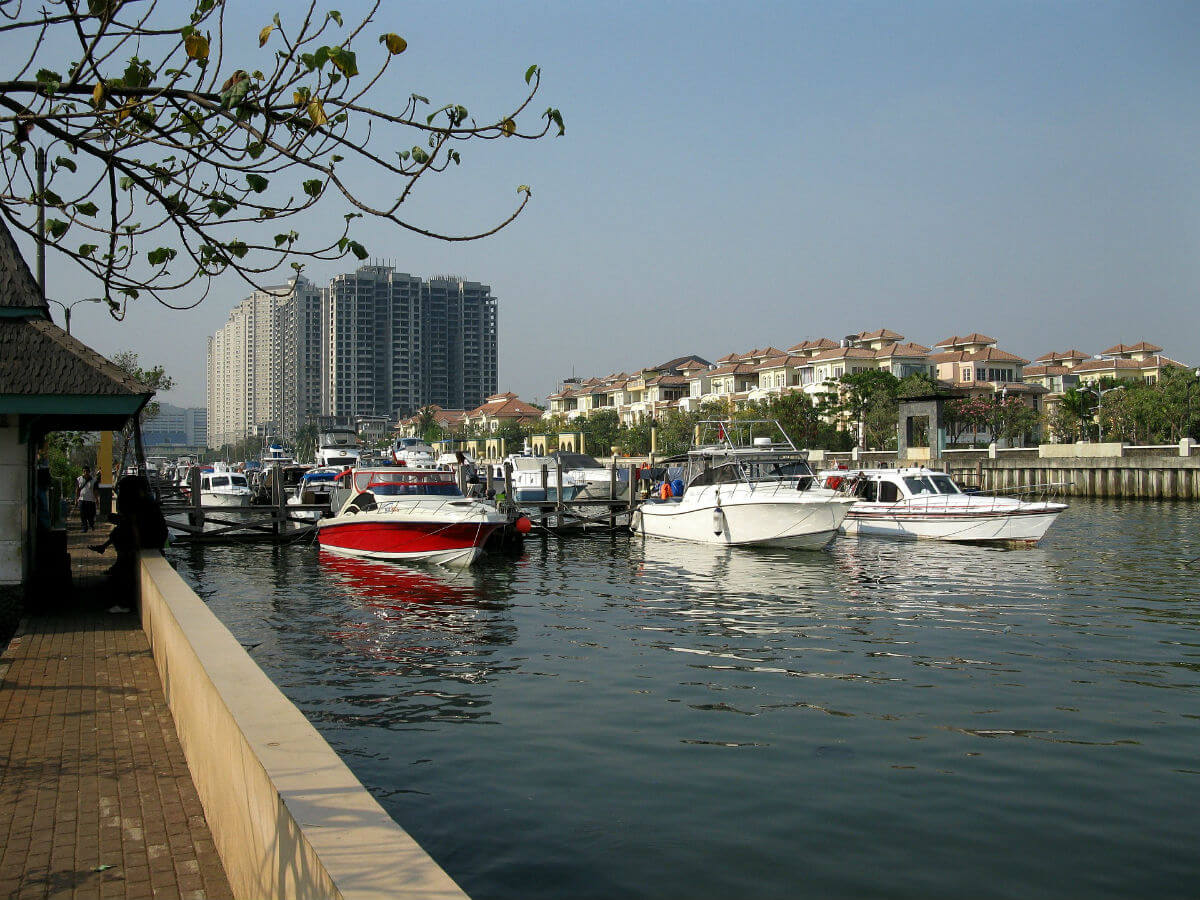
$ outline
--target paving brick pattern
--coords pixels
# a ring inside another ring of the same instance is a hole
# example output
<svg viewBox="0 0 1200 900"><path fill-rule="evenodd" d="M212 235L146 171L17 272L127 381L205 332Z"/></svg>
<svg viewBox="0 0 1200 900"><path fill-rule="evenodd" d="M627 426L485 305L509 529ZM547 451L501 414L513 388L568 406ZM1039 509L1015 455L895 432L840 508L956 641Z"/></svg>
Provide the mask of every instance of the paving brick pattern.
<svg viewBox="0 0 1200 900"><path fill-rule="evenodd" d="M104 539L104 531L69 536L76 586L75 611L26 618L0 660L0 898L228 898L232 896L184 758L147 642L136 615L94 611L97 597L89 598L86 581L113 560L89 553L82 545Z"/></svg>

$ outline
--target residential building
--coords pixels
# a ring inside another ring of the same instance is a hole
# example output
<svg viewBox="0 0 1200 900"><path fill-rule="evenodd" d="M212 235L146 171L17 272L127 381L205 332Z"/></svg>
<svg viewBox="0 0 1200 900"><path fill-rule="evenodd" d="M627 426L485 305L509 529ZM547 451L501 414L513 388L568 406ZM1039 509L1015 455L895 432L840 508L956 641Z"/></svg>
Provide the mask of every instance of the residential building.
<svg viewBox="0 0 1200 900"><path fill-rule="evenodd" d="M496 391L498 352L498 306L489 286L443 275L426 281L386 266L371 265L333 279L327 292L323 315L327 361L322 402L324 413L349 416L368 415L406 416L429 404L470 410Z"/></svg>
<svg viewBox="0 0 1200 900"><path fill-rule="evenodd" d="M488 432L495 432L503 423L511 421L521 425L527 425L540 419L544 411L523 401L514 393L507 392L487 397L484 403L464 415L462 422L466 427L478 427Z"/></svg>
<svg viewBox="0 0 1200 900"><path fill-rule="evenodd" d="M251 434L277 438L291 436L307 417L319 411L321 357L319 331L320 289L300 276L285 284L256 291L233 308L225 326L209 338L207 361L207 416L211 446L218 447L244 439Z"/></svg>
<svg viewBox="0 0 1200 900"><path fill-rule="evenodd" d="M1133 345L1118 344L1103 351L1098 357L1080 362L1072 368L1084 384L1097 382L1104 378L1122 379L1137 378L1151 384L1157 383L1164 369L1173 367L1186 368L1184 364L1161 355L1161 347L1143 341Z"/></svg>

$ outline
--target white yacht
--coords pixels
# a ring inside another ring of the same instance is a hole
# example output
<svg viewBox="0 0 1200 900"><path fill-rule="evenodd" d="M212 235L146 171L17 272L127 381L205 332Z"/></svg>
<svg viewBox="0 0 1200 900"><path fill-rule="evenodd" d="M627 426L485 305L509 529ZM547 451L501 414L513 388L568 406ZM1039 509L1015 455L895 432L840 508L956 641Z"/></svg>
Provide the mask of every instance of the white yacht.
<svg viewBox="0 0 1200 900"><path fill-rule="evenodd" d="M245 475L231 470L223 464L217 463L212 471L202 470L200 482L201 502L204 506L239 508L249 507L252 496L252 491Z"/></svg>
<svg viewBox="0 0 1200 900"><path fill-rule="evenodd" d="M1067 505L1048 501L1031 502L1015 498L964 492L947 473L922 467L823 471L820 476L824 487L838 490L858 499L841 526L844 533L907 539L929 539L964 542L1037 543Z"/></svg>
<svg viewBox="0 0 1200 900"><path fill-rule="evenodd" d="M357 466L360 456L357 434L352 428L343 428L333 427L319 432L316 466Z"/></svg>
<svg viewBox="0 0 1200 900"><path fill-rule="evenodd" d="M432 446L420 438L412 437L402 437L395 440L391 452L391 460L397 464L408 467L423 468L432 467L435 463L436 455Z"/></svg>
<svg viewBox="0 0 1200 900"><path fill-rule="evenodd" d="M698 424L695 445L687 454L685 477L670 487L671 497L644 501L631 517L631 530L648 536L721 545L822 549L832 541L856 498L818 486L805 457L773 420L705 421Z"/></svg>

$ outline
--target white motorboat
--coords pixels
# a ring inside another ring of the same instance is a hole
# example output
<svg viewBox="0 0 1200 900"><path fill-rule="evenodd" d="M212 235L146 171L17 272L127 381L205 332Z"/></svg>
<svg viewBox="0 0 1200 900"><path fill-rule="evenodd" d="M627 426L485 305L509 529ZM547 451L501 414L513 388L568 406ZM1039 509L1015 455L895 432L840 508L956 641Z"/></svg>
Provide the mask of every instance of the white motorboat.
<svg viewBox="0 0 1200 900"><path fill-rule="evenodd" d="M316 454L316 466L355 466L359 463L360 455L357 434L352 428L327 428L320 432L318 438L318 448Z"/></svg>
<svg viewBox="0 0 1200 900"><path fill-rule="evenodd" d="M631 517L631 530L649 536L704 543L726 545L822 549L832 541L856 498L818 486L804 454L797 450L776 422L769 420L746 421L705 421L698 424L696 445L688 452L685 478L673 484L670 497L643 502Z"/></svg>
<svg viewBox="0 0 1200 900"><path fill-rule="evenodd" d="M509 519L494 506L464 497L452 472L441 470L390 467L357 469L338 476L339 493L349 491L334 516L318 521L318 538L322 549L345 555L392 560L424 561L442 564L467 565L479 557L488 538Z"/></svg>
<svg viewBox="0 0 1200 900"><path fill-rule="evenodd" d="M435 463L436 455L432 446L420 438L412 437L400 437L394 442L391 451L391 459L399 465L417 468L432 468Z"/></svg>
<svg viewBox="0 0 1200 900"><path fill-rule="evenodd" d="M1032 502L1016 498L964 492L947 473L920 467L892 469L838 470L823 471L820 476L824 487L840 490L859 499L841 525L845 534L966 542L1037 543L1067 505L1048 501Z"/></svg>
<svg viewBox="0 0 1200 900"><path fill-rule="evenodd" d="M512 464L512 477L513 499L517 502L555 501L560 496L560 472L562 500L608 500L612 484L611 470L589 455L563 451L555 451L546 456L510 455L505 461ZM628 499L628 471L618 469L616 477L616 499Z"/></svg>
<svg viewBox="0 0 1200 900"><path fill-rule="evenodd" d="M251 504L252 492L245 474L232 471L222 464L216 464L212 471L201 470L200 481L201 503L205 506L235 508L244 508Z"/></svg>
<svg viewBox="0 0 1200 900"><path fill-rule="evenodd" d="M319 520L331 507L332 494L335 481L344 470L339 467L318 467L309 470L303 474L293 496L289 497L287 504L291 506L321 506L325 509L312 509L298 510L293 513L296 517L313 521Z"/></svg>

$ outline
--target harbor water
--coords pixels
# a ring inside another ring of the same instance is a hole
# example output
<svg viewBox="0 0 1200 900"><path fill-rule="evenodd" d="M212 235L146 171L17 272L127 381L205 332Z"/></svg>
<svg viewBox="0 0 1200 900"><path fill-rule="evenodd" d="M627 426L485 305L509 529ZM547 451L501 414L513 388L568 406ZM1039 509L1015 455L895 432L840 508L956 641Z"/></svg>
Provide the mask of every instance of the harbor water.
<svg viewBox="0 0 1200 900"><path fill-rule="evenodd" d="M843 537L826 552L726 550L623 536L530 540L518 559L490 559L469 571L401 567L333 557L312 547L181 547L168 552L178 569L386 808L476 900L507 898L1195 897L1200 879L1200 504L1077 500L1037 548L1018 550Z"/></svg>

